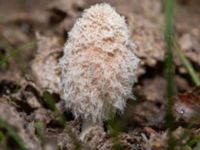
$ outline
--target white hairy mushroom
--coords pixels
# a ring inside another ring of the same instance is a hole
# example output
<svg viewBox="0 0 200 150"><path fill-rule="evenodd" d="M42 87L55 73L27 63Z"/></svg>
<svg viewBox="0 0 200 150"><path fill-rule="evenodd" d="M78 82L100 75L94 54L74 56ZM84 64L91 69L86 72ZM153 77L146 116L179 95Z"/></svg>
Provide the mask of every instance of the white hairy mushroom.
<svg viewBox="0 0 200 150"><path fill-rule="evenodd" d="M120 16L110 5L104 3L102 4L97 4L84 11L81 18L77 20L73 28L69 33L69 37L64 48L64 55L60 60L61 74L62 98L64 99L66 108L72 110L76 118L80 116L83 120L82 136L93 124L100 124L109 117L110 113L114 113L118 110L123 112L127 99L133 97L132 92L132 87L135 80L135 72L139 59L134 55L135 48L135 44L129 40L129 32L124 17Z"/></svg>

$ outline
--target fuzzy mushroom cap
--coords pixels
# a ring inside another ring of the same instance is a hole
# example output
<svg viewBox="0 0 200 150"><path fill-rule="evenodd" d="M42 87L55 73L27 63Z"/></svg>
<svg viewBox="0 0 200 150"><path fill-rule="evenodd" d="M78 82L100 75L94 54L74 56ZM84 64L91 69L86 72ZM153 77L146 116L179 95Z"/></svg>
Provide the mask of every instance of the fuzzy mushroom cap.
<svg viewBox="0 0 200 150"><path fill-rule="evenodd" d="M81 18L77 20L73 28L69 33L69 38L64 47L64 54L60 61L60 66L62 71L61 75L62 93L62 97L65 101L66 107L71 109L76 117L81 117L96 122L104 120L108 118L111 112L115 112L117 110L123 111L126 104L126 99L133 97L132 92L132 88L135 78L135 70L139 61L139 59L134 54L135 46L136 45L129 40L129 34L127 26L123 17L118 14L110 5L104 3L102 4L97 4L84 11Z"/></svg>

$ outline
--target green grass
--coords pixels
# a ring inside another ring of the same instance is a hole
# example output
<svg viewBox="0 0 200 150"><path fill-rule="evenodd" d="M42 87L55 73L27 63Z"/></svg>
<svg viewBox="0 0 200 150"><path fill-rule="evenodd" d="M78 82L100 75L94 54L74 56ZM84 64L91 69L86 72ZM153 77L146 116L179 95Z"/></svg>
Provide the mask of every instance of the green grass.
<svg viewBox="0 0 200 150"><path fill-rule="evenodd" d="M107 122L108 122L107 129L108 127L108 131L111 136L113 144L112 149L115 150L123 150L123 145L120 143L119 138L120 131L122 127L122 124L125 122L120 122L116 119L117 118L112 116L115 114L112 114L110 118Z"/></svg>
<svg viewBox="0 0 200 150"><path fill-rule="evenodd" d="M173 100L174 92L173 94L174 88L174 73L173 54L173 46L174 40L173 42L174 36L174 1L172 0L166 0L164 1L165 19L165 34L164 32L166 46L165 65L165 74L167 85L166 89L167 97L166 113L165 120L166 126L168 129L168 134L167 149L170 150L174 150L175 148L175 142L172 136L172 132L174 128L174 118L172 108L173 110Z"/></svg>
<svg viewBox="0 0 200 150"><path fill-rule="evenodd" d="M53 111L59 124L59 125L63 127L67 133L68 134L69 134L75 147L75 150L79 150L81 149L81 145L77 136L73 133L71 128L67 123L67 121L64 116L59 110L56 106L55 103L53 96L47 91L46 91L44 92L43 93L43 98L45 102L45 103L49 109Z"/></svg>
<svg viewBox="0 0 200 150"><path fill-rule="evenodd" d="M3 133L3 132L0 131L0 141L2 141L5 137Z"/></svg>
<svg viewBox="0 0 200 150"><path fill-rule="evenodd" d="M200 150L200 143L199 141L194 149L195 150Z"/></svg>
<svg viewBox="0 0 200 150"><path fill-rule="evenodd" d="M3 19L4 21L4 16L0 15L0 23Z"/></svg>
<svg viewBox="0 0 200 150"><path fill-rule="evenodd" d="M4 120L1 118L0 119L0 127L6 130L7 134L7 135L11 136L11 137L17 145L18 146L20 150L29 150L27 148L21 139L17 134L13 128Z"/></svg>
<svg viewBox="0 0 200 150"><path fill-rule="evenodd" d="M41 147L42 150L45 150L45 146L46 140L45 134L44 131L45 133L44 124L43 122L36 122L35 125L36 133L40 141Z"/></svg>
<svg viewBox="0 0 200 150"><path fill-rule="evenodd" d="M175 47L175 49L177 53L181 60L181 61L186 68L192 80L196 86L200 86L200 79L197 74L195 70L190 62L186 57L184 54L184 53L180 48L178 45L179 44L174 43Z"/></svg>
<svg viewBox="0 0 200 150"><path fill-rule="evenodd" d="M195 70L190 62L184 54L184 53L180 48L176 42L175 38L174 37L174 1L172 0L166 0L164 1L165 9L165 36L166 50L165 65L166 63L165 69L165 73L167 84L166 92L167 94L167 102L166 115L165 122L169 132L168 133L167 150L175 150L177 145L181 146L181 148L186 149L196 146L194 150L200 150L200 143L199 145L200 138L199 134L196 135L192 138L188 140L186 144L184 144L181 142L189 137L193 129L194 128L192 128L195 123L195 120L191 121L188 126L186 131L181 135L179 139L175 140L172 135L172 133L174 129L174 122L173 109L172 111L174 101L173 103L174 92L173 94L174 88L173 90L174 84L174 78L173 80L174 73L173 54L173 50L175 50L180 58L181 61L186 68L195 86L200 86L200 79L197 74Z"/></svg>
<svg viewBox="0 0 200 150"><path fill-rule="evenodd" d="M19 63L22 62L18 59L17 59L20 54L22 51L22 50L32 48L34 47L36 43L35 42L34 40L33 42L29 42L24 44L18 48L16 48L16 49L11 46L7 43L7 47L5 48L9 51L9 55L8 56L4 56L4 58L1 54L0 66L4 65L8 63L10 59L12 59L17 60L15 61ZM26 64L20 64L21 66L22 71L25 69L24 65Z"/></svg>
<svg viewBox="0 0 200 150"><path fill-rule="evenodd" d="M43 94L43 98L45 102L45 103L50 110L55 113L56 118L59 124L64 128L67 133L65 134L69 134L75 147L75 150L79 150L81 149L81 145L78 139L74 133L73 133L71 128L69 127L65 118L63 115L56 106L55 103L55 102L52 96L49 92L45 91ZM18 146L19 150L28 150L26 146L23 142L21 138L20 138L12 127L11 125L4 120L0 118L0 128L2 128L6 130L6 135L4 135L4 133L0 131L0 142L4 142L3 146L5 150L7 149L6 138L6 136L10 136L16 144ZM46 139L45 136L45 132L44 123L42 122L36 122L35 124L36 134L38 137L40 141L42 150L46 149L45 148Z"/></svg>

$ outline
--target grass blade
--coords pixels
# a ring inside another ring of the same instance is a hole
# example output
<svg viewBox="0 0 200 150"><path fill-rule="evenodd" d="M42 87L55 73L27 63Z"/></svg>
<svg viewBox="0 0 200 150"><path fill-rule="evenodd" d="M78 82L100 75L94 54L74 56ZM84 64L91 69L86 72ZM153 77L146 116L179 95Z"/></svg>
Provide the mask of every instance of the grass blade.
<svg viewBox="0 0 200 150"><path fill-rule="evenodd" d="M0 118L0 127L4 128L8 132L8 136L9 134L18 146L20 149L21 150L28 150L21 139L14 130L7 122Z"/></svg>
<svg viewBox="0 0 200 150"><path fill-rule="evenodd" d="M173 90L174 84L173 86L174 81L173 80L174 74L173 55L173 42L174 32L173 34L174 28L173 29L174 23L174 1L172 0L166 0L164 1L165 11L165 34L164 32L165 38L166 47L165 64L165 75L167 82L166 92L167 94L167 102L166 111L165 122L169 132L168 133L167 149L170 150L174 150L175 148L175 142L172 136L172 132L174 128L174 118L172 108L173 110Z"/></svg>
<svg viewBox="0 0 200 150"><path fill-rule="evenodd" d="M176 43L174 43L175 47L175 49L183 64L186 68L187 69L189 74L191 77L193 81L196 86L200 86L200 79L197 74L192 65L188 60L184 54L184 53Z"/></svg>
<svg viewBox="0 0 200 150"><path fill-rule="evenodd" d="M42 122L36 122L35 125L36 133L41 143L41 146L42 150L45 150L45 146L46 140L44 130L44 123Z"/></svg>
<svg viewBox="0 0 200 150"><path fill-rule="evenodd" d="M2 65L8 62L11 57L14 57L18 55L21 51L21 50L33 47L35 44L35 42L31 42L27 43L16 49L11 49L10 47L11 50L9 51L12 51L9 56L7 56L0 60L0 65Z"/></svg>

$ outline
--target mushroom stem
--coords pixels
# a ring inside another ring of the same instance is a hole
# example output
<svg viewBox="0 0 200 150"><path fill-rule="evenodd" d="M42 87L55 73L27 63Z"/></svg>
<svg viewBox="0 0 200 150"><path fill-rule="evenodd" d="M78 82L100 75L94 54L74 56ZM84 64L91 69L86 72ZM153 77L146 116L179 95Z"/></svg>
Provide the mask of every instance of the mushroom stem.
<svg viewBox="0 0 200 150"><path fill-rule="evenodd" d="M94 123L92 120L84 119L83 119L82 123L82 127L80 136L80 140L82 141L86 138L85 137L90 131L93 127L99 125L97 126L102 126L103 123L101 122Z"/></svg>

